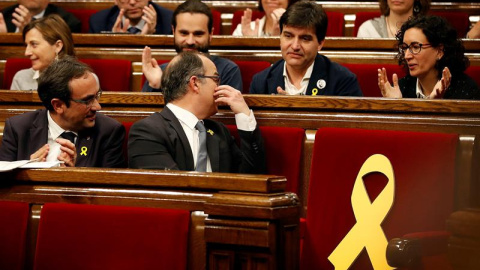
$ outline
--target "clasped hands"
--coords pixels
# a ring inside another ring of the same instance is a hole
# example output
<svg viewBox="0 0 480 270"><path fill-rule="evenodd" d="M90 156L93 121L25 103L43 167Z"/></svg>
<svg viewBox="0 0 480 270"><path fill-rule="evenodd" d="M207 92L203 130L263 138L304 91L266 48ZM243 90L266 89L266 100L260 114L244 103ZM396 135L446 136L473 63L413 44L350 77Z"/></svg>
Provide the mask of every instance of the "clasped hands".
<svg viewBox="0 0 480 270"><path fill-rule="evenodd" d="M259 19L256 19L254 28L252 29L251 25L252 19L252 10L248 8L244 11L244 15L241 17L242 33L243 36L258 36L260 30L259 27ZM283 14L286 10L282 8L277 8L270 14L270 18L272 19L274 27L273 31L270 33L267 34L271 36L276 36L280 35L279 19Z"/></svg>
<svg viewBox="0 0 480 270"><path fill-rule="evenodd" d="M21 33L23 32L23 28L31 21L32 17L31 13L29 11L25 6L21 5L19 5L15 10L11 17L13 17L12 22L19 30L20 34ZM7 33L7 29L5 20L2 13L0 13L0 33Z"/></svg>
<svg viewBox="0 0 480 270"><path fill-rule="evenodd" d="M388 80L387 72L385 68L381 68L383 69L378 69L378 85L383 96L383 97L394 98L402 98L402 94L398 82L398 77L395 72L392 77L393 84L392 86ZM451 74L448 68L449 67L445 67L442 72L442 76L440 80L435 84L433 91L426 97L432 99L442 99L451 83Z"/></svg>
<svg viewBox="0 0 480 270"><path fill-rule="evenodd" d="M154 34L156 30L157 14L153 6L150 4L143 8L143 14L142 19L146 22L142 29L141 34ZM126 18L122 25L122 19L125 13L125 9L121 9L113 27L111 32L116 32L127 33L130 26L130 20Z"/></svg>
<svg viewBox="0 0 480 270"><path fill-rule="evenodd" d="M74 144L70 141L66 139L61 138L57 138L56 141L60 146L60 153L57 158L60 162L61 161L65 162L60 167L75 167L77 154L76 153L76 149ZM31 161L32 160L36 159L41 162L45 162L49 152L50 148L49 144L46 144L43 146L30 156Z"/></svg>

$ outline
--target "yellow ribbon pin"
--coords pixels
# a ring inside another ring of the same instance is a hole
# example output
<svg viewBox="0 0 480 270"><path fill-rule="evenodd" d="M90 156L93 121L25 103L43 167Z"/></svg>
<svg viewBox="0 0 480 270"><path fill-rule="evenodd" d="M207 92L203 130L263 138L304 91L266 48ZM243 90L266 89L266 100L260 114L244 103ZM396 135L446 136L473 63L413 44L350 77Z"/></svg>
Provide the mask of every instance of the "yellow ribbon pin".
<svg viewBox="0 0 480 270"><path fill-rule="evenodd" d="M318 89L317 88L313 88L312 91L312 96L316 96L318 93Z"/></svg>
<svg viewBox="0 0 480 270"><path fill-rule="evenodd" d="M208 129L207 131L212 137L214 134L214 132L210 129Z"/></svg>
<svg viewBox="0 0 480 270"><path fill-rule="evenodd" d="M394 174L392 166L387 157L379 154L376 154L369 157L362 166L357 176L353 189L351 199L353 211L357 222L338 245L328 258L330 262L334 265L335 270L344 269L348 269L365 247L374 269L394 269L388 265L386 258L386 250L388 242L381 226L381 224L388 213L393 203L394 197ZM363 181L363 176L372 172L379 172L384 174L388 178L388 183L382 191L372 203L370 200Z"/></svg>
<svg viewBox="0 0 480 270"><path fill-rule="evenodd" d="M81 147L81 151L80 155L87 156L87 150L88 150L86 146L82 146L84 147Z"/></svg>

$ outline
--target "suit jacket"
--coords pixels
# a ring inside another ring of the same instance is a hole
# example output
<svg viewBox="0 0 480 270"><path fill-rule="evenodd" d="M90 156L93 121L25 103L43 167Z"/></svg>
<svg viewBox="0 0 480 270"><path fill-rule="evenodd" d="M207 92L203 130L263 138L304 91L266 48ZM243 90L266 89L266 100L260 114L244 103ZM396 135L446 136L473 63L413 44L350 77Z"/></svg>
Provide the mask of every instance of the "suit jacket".
<svg viewBox="0 0 480 270"><path fill-rule="evenodd" d="M45 17L51 14L57 14L63 18L63 19L69 27L72 32L77 33L81 33L81 24L80 20L70 13L66 11L62 8L52 4L48 4L44 14L44 18ZM16 26L12 22L13 17L12 16L15 10L19 5L18 4L11 6L7 7L2 11L6 24L7 28L7 32L16 32Z"/></svg>
<svg viewBox="0 0 480 270"><path fill-rule="evenodd" d="M451 82L449 87L445 93L443 99L461 99L480 100L480 90L475 81L463 72L458 74L453 74ZM403 78L399 80L399 86L402 93L403 98L417 98L416 92L417 78L408 75Z"/></svg>
<svg viewBox="0 0 480 270"><path fill-rule="evenodd" d="M133 168L195 171L192 150L180 122L169 108L165 107L160 113L156 113L135 123L130 129L128 143L129 166ZM239 130L241 141L241 150L237 145L226 127L222 123L207 119L203 121L207 130L213 131L213 133L207 133L207 150L213 172L254 173L266 173L264 146L260 131L258 127L252 132L243 131Z"/></svg>
<svg viewBox="0 0 480 270"><path fill-rule="evenodd" d="M346 68L336 63L331 61L323 55L317 54L314 64L313 69L305 95L345 96L363 96L362 92L355 75ZM283 75L283 71L285 60L278 61L270 67L254 75L250 87L250 94L277 94L276 88L279 86L285 89L285 83Z"/></svg>
<svg viewBox="0 0 480 270"><path fill-rule="evenodd" d="M77 159L76 164L77 167L121 167L125 166L125 162L123 152L123 143L125 135L125 130L123 126L115 120L97 112L94 127L79 133L76 142ZM0 147L0 160L5 161L28 160L32 154L48 142L48 127L47 110L43 109L15 116L7 119L5 125L2 143Z"/></svg>
<svg viewBox="0 0 480 270"><path fill-rule="evenodd" d="M91 16L89 22L89 33L100 33L103 31L111 31L119 14L120 10L116 5L108 9L99 11ZM156 4L150 1L149 4L152 4L157 14L157 21L155 34L172 34L171 24L173 12Z"/></svg>

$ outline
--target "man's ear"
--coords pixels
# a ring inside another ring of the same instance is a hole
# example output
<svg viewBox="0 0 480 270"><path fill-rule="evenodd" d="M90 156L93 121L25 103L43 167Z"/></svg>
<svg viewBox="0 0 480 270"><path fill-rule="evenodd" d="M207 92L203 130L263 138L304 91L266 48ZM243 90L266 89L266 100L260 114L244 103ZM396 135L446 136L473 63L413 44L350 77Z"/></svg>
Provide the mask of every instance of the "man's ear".
<svg viewBox="0 0 480 270"><path fill-rule="evenodd" d="M65 111L66 107L66 106L65 102L57 98L53 98L51 101L51 104L54 110L57 114L61 114Z"/></svg>
<svg viewBox="0 0 480 270"><path fill-rule="evenodd" d="M322 48L325 42L325 40L323 40L320 42L319 43L317 51L320 51Z"/></svg>
<svg viewBox="0 0 480 270"><path fill-rule="evenodd" d="M199 90L200 81L198 77L196 76L191 76L188 85L189 89L196 93L199 93L200 89Z"/></svg>

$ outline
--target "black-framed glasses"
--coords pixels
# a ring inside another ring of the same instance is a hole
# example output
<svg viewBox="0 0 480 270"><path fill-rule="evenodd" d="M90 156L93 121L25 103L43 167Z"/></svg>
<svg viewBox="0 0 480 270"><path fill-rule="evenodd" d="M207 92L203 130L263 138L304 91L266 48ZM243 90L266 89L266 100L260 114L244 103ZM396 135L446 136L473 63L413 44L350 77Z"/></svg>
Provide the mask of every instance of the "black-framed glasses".
<svg viewBox="0 0 480 270"><path fill-rule="evenodd" d="M95 96L85 99L69 99L72 101L78 103L84 104L88 109L92 107L95 101L95 100L99 102L100 99L102 94L102 90L100 89L95 95Z"/></svg>
<svg viewBox="0 0 480 270"><path fill-rule="evenodd" d="M425 44L420 43L416 42L412 42L409 46L405 43L401 44L399 47L399 52L403 54L405 54L405 51L408 49L411 53L415 55L421 52L422 48L425 48L432 47L432 45L427 43Z"/></svg>
<svg viewBox="0 0 480 270"><path fill-rule="evenodd" d="M216 84L218 86L220 85L221 81L221 79L219 75L214 75L210 76L204 75L196 75L197 77L202 78L209 78L213 80Z"/></svg>

